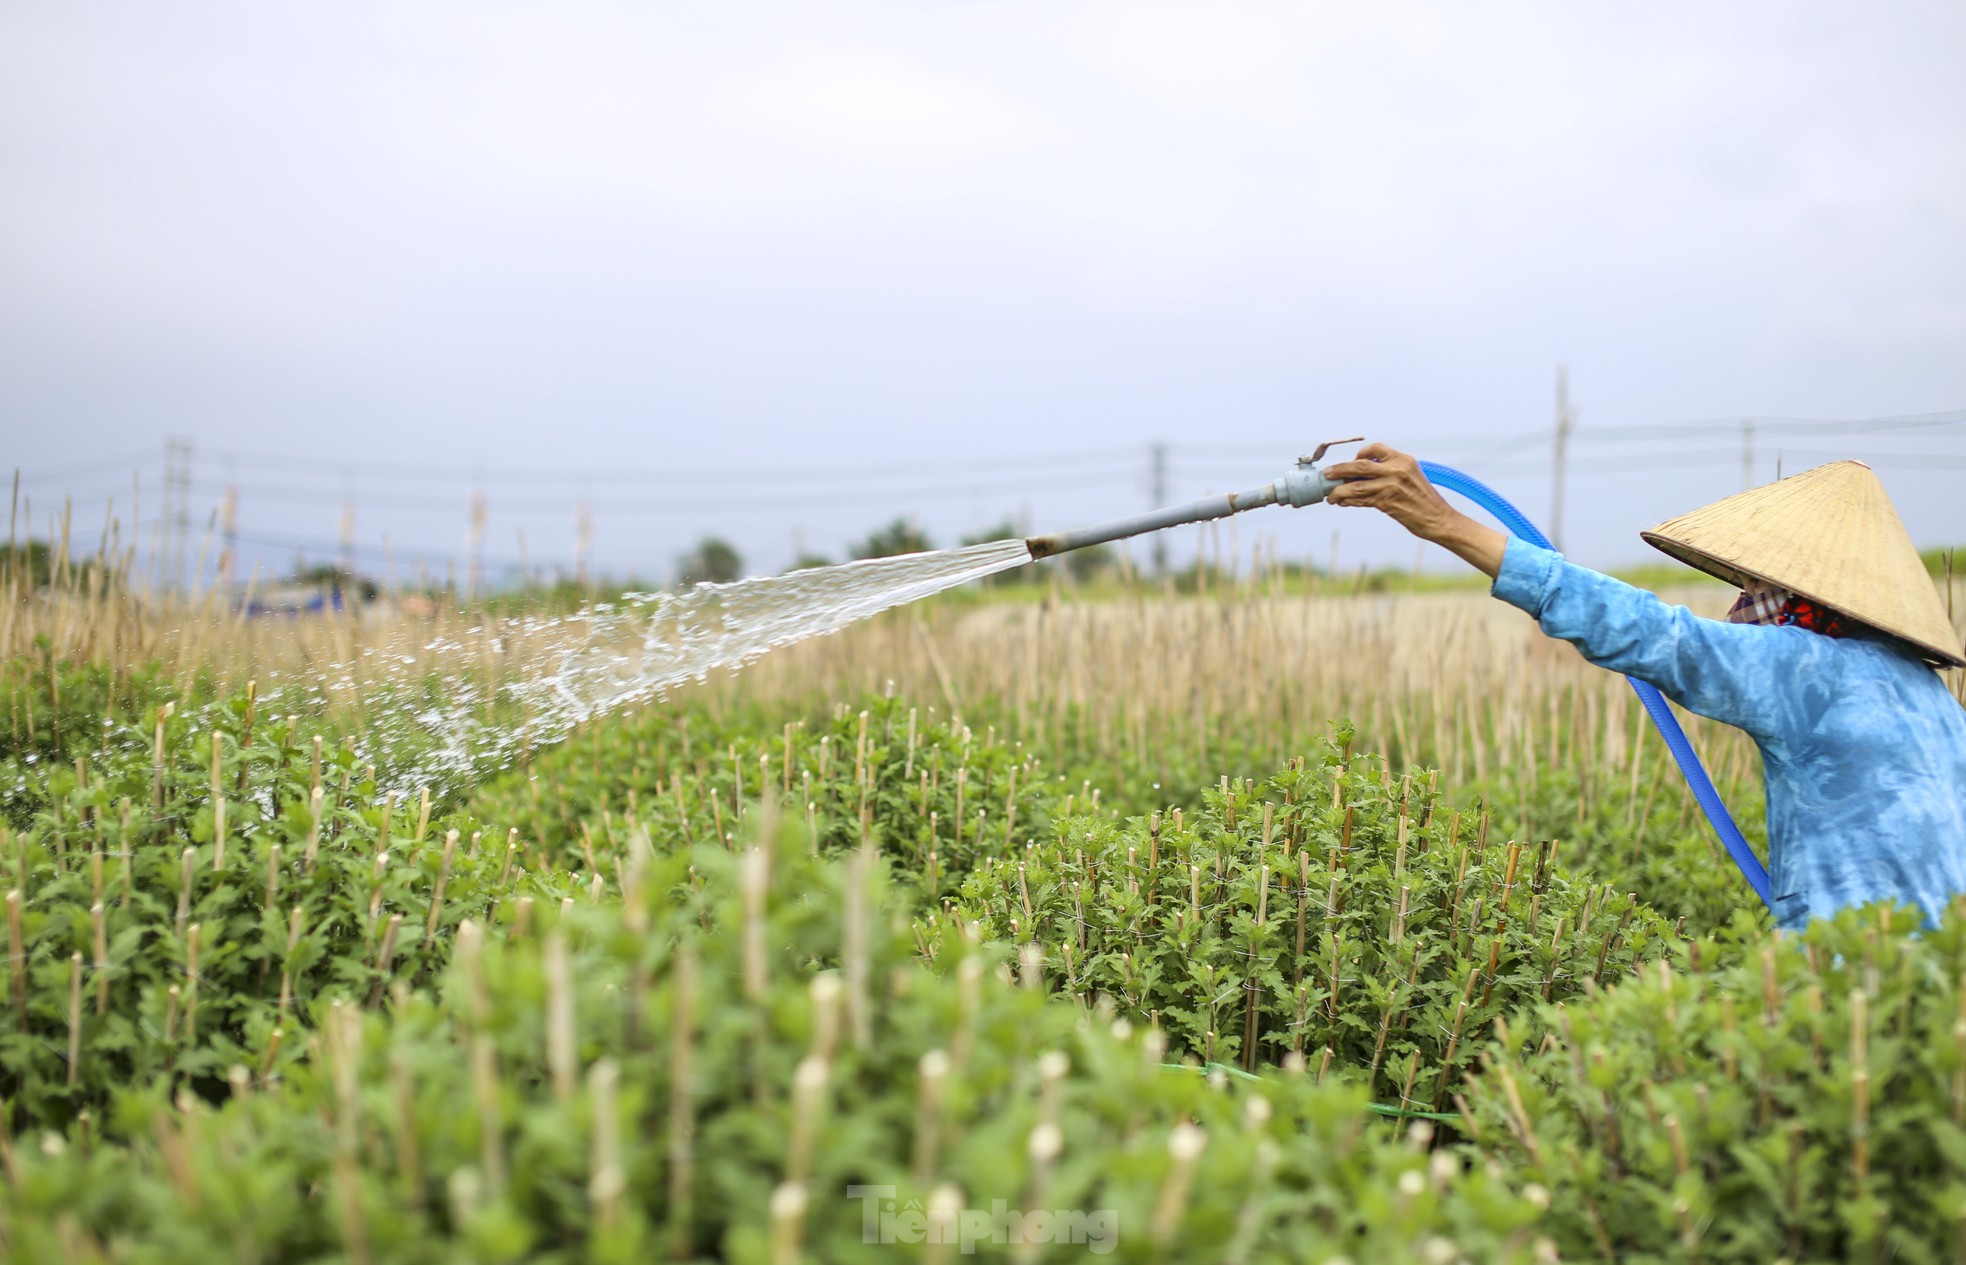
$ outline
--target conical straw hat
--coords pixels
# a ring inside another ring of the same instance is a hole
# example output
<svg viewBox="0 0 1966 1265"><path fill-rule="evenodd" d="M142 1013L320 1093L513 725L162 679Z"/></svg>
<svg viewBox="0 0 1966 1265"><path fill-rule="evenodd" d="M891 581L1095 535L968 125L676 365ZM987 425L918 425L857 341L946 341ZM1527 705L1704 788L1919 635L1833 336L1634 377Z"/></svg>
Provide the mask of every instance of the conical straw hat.
<svg viewBox="0 0 1966 1265"><path fill-rule="evenodd" d="M1716 502L1642 532L1642 539L1668 554L1741 588L1775 585L1910 643L1930 658L1953 666L1966 666L1960 634L1954 630L1933 583L1879 480L1863 462L1845 459Z"/></svg>

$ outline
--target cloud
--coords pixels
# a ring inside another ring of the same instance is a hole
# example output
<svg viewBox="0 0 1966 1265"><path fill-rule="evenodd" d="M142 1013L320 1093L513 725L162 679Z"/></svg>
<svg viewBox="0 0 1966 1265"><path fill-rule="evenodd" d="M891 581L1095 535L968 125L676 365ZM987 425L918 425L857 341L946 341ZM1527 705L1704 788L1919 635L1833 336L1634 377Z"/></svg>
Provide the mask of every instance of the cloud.
<svg viewBox="0 0 1966 1265"><path fill-rule="evenodd" d="M744 6L466 5L282 7L13 4L0 11L0 383L0 413L24 465L55 464L79 444L119 450L186 428L205 446L312 448L322 434L361 458L724 468L759 450L793 461L932 459L1150 441L1291 443L1369 424L1421 444L1544 425L1554 364L1568 361L1590 425L1746 413L1857 415L1958 407L1966 397L1956 349L1966 326L1965 12L1956 6L1423 4L832 3ZM944 538L1008 513L1119 512L1140 500L1130 474L1090 500L1046 493L759 512L728 527L755 556L785 551L794 521L816 542L863 533L875 509L948 515ZM1570 532L1584 549L1622 557L1645 504L1610 475L1583 497L1607 523ZM601 520L601 539L666 557L709 518L643 528Z"/></svg>

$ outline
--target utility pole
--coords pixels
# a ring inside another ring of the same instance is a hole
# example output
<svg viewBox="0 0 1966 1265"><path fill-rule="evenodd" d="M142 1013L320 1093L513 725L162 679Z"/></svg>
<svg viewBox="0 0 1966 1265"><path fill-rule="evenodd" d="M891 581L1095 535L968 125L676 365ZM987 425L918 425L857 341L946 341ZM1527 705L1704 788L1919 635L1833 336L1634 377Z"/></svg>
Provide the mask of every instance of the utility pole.
<svg viewBox="0 0 1966 1265"><path fill-rule="evenodd" d="M162 519L163 556L160 561L165 586L174 590L183 586L189 528L191 442L187 437L171 436L165 441L164 508Z"/></svg>
<svg viewBox="0 0 1966 1265"><path fill-rule="evenodd" d="M1167 504L1168 446L1163 442L1157 442L1151 446L1151 508L1159 508ZM1158 576L1165 576L1168 568L1167 555L1166 532L1153 533L1155 571Z"/></svg>
<svg viewBox="0 0 1966 1265"><path fill-rule="evenodd" d="M355 567L355 538L357 518L357 510L351 470L344 469L342 475L342 502L338 524L338 567L344 581L352 581Z"/></svg>
<svg viewBox="0 0 1966 1265"><path fill-rule="evenodd" d="M1754 427L1752 419L1744 418L1742 422L1742 470L1743 490L1749 490L1753 485L1754 439Z"/></svg>
<svg viewBox="0 0 1966 1265"><path fill-rule="evenodd" d="M467 538L468 563L467 582L467 600L478 596L484 577L484 547L488 524L488 504L483 486L473 488L470 499L470 517Z"/></svg>
<svg viewBox="0 0 1966 1265"><path fill-rule="evenodd" d="M1563 542L1563 521L1568 439L1578 417L1570 402L1567 387L1567 367L1559 366L1557 371L1552 514L1552 541L1560 552Z"/></svg>
<svg viewBox="0 0 1966 1265"><path fill-rule="evenodd" d="M339 568L345 579L352 579L354 572L354 552L356 521L356 509L354 500L345 499L341 510L338 528Z"/></svg>
<svg viewBox="0 0 1966 1265"><path fill-rule="evenodd" d="M585 499L584 490L581 499L576 503L575 514L576 580L583 593L591 587L592 581L590 562L594 536L594 522L590 503Z"/></svg>
<svg viewBox="0 0 1966 1265"><path fill-rule="evenodd" d="M219 568L222 582L229 590L237 584L238 544L237 528L238 522L239 488L236 483L228 483L223 496L220 513L223 541L223 549Z"/></svg>
<svg viewBox="0 0 1966 1265"><path fill-rule="evenodd" d="M163 587L173 587L175 579L170 564L174 549L174 534L176 517L175 440L167 438L165 442L162 487L162 506L155 531L152 573L154 580Z"/></svg>

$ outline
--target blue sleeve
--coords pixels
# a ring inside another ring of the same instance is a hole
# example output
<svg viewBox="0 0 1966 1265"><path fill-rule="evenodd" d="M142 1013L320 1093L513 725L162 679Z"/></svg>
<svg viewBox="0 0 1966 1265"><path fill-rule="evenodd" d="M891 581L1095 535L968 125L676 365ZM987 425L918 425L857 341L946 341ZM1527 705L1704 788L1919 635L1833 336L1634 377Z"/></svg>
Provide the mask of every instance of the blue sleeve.
<svg viewBox="0 0 1966 1265"><path fill-rule="evenodd" d="M1774 738L1782 728L1795 679L1817 638L1801 629L1727 623L1698 617L1683 607L1670 605L1651 593L1564 560L1561 555L1511 537L1492 594L1533 616L1545 634L1572 643L1592 664L1649 682L1691 712L1747 730L1756 737Z"/></svg>

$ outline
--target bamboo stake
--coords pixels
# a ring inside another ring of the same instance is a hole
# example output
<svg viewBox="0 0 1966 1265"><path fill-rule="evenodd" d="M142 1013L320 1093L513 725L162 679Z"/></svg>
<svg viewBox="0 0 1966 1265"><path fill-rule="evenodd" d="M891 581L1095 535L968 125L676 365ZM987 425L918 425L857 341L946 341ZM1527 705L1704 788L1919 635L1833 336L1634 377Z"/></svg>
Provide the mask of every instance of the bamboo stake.
<svg viewBox="0 0 1966 1265"><path fill-rule="evenodd" d="M175 712L175 703L167 701L158 708L154 728L153 753L153 787L152 800L154 809L160 812L166 804L165 785L165 747L166 723Z"/></svg>
<svg viewBox="0 0 1966 1265"><path fill-rule="evenodd" d="M311 873L316 862L321 828L324 812L323 790L319 784L317 775L317 783L311 789L309 795L309 826L303 861L303 872ZM320 739L316 737L317 758Z"/></svg>
<svg viewBox="0 0 1966 1265"><path fill-rule="evenodd" d="M262 1085L271 1081L271 1074L283 1044L283 1029L276 1025L270 1032L266 1048L261 1059L259 1074Z"/></svg>
<svg viewBox="0 0 1966 1265"><path fill-rule="evenodd" d="M769 878L767 859L761 850L753 847L740 856L739 879L743 908L743 977L745 998L754 1005L764 1003L768 989L765 906Z"/></svg>
<svg viewBox="0 0 1966 1265"><path fill-rule="evenodd" d="M398 1050L391 1058L389 1064L390 1082L394 1111L392 1119L397 1173L402 1186L404 1202L411 1208L421 1208L424 1203L424 1184L415 1110L416 1098L407 1058Z"/></svg>
<svg viewBox="0 0 1966 1265"><path fill-rule="evenodd" d="M768 1205L770 1232L770 1265L800 1265L802 1254L803 1225L808 1199L805 1186L798 1182L786 1182L773 1189Z"/></svg>
<svg viewBox="0 0 1966 1265"><path fill-rule="evenodd" d="M958 1005L956 1025L949 1046L950 1064L952 1073L960 1075L967 1069L975 1041L975 1026L980 1004L980 983L985 967L980 957L972 952L959 962L956 973L958 986Z"/></svg>
<svg viewBox="0 0 1966 1265"><path fill-rule="evenodd" d="M695 1119L694 1114L694 1071L696 960L694 945L684 941L677 949L673 977L673 1002L671 1018L670 1099L667 1151L669 1163L668 1204L670 1215L670 1255L679 1261L693 1256L692 1215Z"/></svg>
<svg viewBox="0 0 1966 1265"><path fill-rule="evenodd" d="M263 912L270 915L273 911L276 904L280 872L281 846L276 843L269 846L267 857L266 879L263 906Z"/></svg>
<svg viewBox="0 0 1966 1265"><path fill-rule="evenodd" d="M185 1040L192 1043L196 1040L196 1014L199 991L200 973L200 940L201 924L193 923L188 926L186 933L186 978L183 1013Z"/></svg>
<svg viewBox="0 0 1966 1265"><path fill-rule="evenodd" d="M870 912L867 907L867 887L870 852L864 848L851 854L845 867L846 892L843 923L842 979L848 1030L857 1050L864 1051L870 1047L872 1026L868 995L870 968Z"/></svg>
<svg viewBox="0 0 1966 1265"><path fill-rule="evenodd" d="M434 935L442 913L444 896L460 831L454 829L447 831L440 864L439 874L436 880L425 927L425 939Z"/></svg>
<svg viewBox="0 0 1966 1265"><path fill-rule="evenodd" d="M1184 1219L1197 1163L1207 1144L1207 1135L1193 1124L1182 1122L1174 1127L1167 1142L1171 1163L1159 1189L1149 1233L1156 1243L1165 1244L1171 1241Z"/></svg>
<svg viewBox="0 0 1966 1265"><path fill-rule="evenodd" d="M94 968L97 982L95 1004L95 1012L100 1015L106 1012L109 999L109 972L106 931L106 918L103 905L99 898L90 910L94 953Z"/></svg>
<svg viewBox="0 0 1966 1265"><path fill-rule="evenodd" d="M1854 989L1850 996L1852 1085L1853 1096L1851 1138L1853 1174L1859 1193L1867 1192L1869 1177L1869 1125L1870 1071L1868 1065L1868 998L1862 988Z"/></svg>
<svg viewBox="0 0 1966 1265"><path fill-rule="evenodd" d="M499 1101L499 1077L495 1044L490 1036L480 1032L471 1039L471 1063L474 1097L479 1114L480 1165L487 1187L494 1197L502 1194L506 1184L503 1112Z"/></svg>
<svg viewBox="0 0 1966 1265"><path fill-rule="evenodd" d="M809 1178L816 1141L826 1113L830 1066L826 1061L808 1056L797 1065L793 1078L791 1108L791 1132L786 1161L786 1180L801 1184Z"/></svg>
<svg viewBox="0 0 1966 1265"><path fill-rule="evenodd" d="M577 1090L577 1059L575 1001L568 945L560 928L556 925L545 938L543 960L546 989L546 1047L547 1061L556 1099L563 1104L572 1102Z"/></svg>
<svg viewBox="0 0 1966 1265"><path fill-rule="evenodd" d="M336 1193L335 1203L341 1222L343 1245L351 1259L362 1263L370 1260L360 1190L359 1159L360 1140L358 1066L361 1038L361 1017L336 1002L331 1010L325 1035L330 1054L335 1097L335 1123L336 1141L333 1170Z"/></svg>
<svg viewBox="0 0 1966 1265"><path fill-rule="evenodd" d="M376 959L375 966L378 977L367 1000L367 1006L372 1008L378 1004L388 980L402 919L402 914L392 914L381 940Z"/></svg>
<svg viewBox="0 0 1966 1265"><path fill-rule="evenodd" d="M935 1170L945 1086L951 1062L947 1053L941 1050L931 1050L923 1055L919 1062L918 1103L913 1144L911 1150L911 1176L916 1185L924 1185L930 1178Z"/></svg>
<svg viewBox="0 0 1966 1265"><path fill-rule="evenodd" d="M181 882L175 922L179 937L182 938L188 922L195 877L196 853L194 848L185 848L181 854Z"/></svg>
<svg viewBox="0 0 1966 1265"><path fill-rule="evenodd" d="M282 963L282 974L277 1013L283 1020L292 1002L292 979L291 963L303 930L303 907L297 901L290 909L289 931Z"/></svg>
<svg viewBox="0 0 1966 1265"><path fill-rule="evenodd" d="M603 1058L596 1061L587 1077L594 1125L590 1167L589 1192L599 1229L603 1235L612 1233L619 1224L622 1198L627 1188L627 1178L620 1147L620 1125L617 1112L617 1090L620 1078L620 1067L613 1059Z"/></svg>
<svg viewBox="0 0 1966 1265"><path fill-rule="evenodd" d="M78 951L71 954L71 965L68 1015L69 1037L67 1060L67 1084L72 1087L78 1081L81 1049L83 955Z"/></svg>

